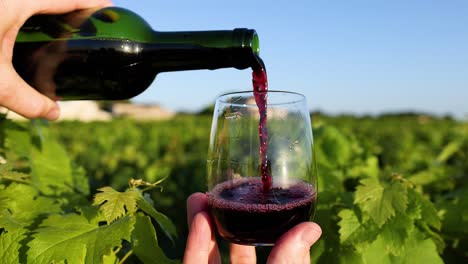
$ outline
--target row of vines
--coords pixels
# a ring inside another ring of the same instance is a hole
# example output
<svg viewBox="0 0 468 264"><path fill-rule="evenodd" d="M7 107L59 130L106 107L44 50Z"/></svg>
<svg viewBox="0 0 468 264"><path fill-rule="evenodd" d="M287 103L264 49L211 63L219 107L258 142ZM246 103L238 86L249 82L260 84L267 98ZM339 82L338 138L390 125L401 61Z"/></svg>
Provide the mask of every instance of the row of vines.
<svg viewBox="0 0 468 264"><path fill-rule="evenodd" d="M92 123L69 122L47 123L37 120L29 122L15 122L2 118L0 124L0 263L178 263L182 257L187 233L185 210L185 200L191 193L206 190L205 175L205 164L211 120L209 116L182 115L166 121L139 122L127 119ZM468 143L468 123L447 118L413 115L370 117L359 118L350 116L333 117L314 115L312 119L318 170L319 200L314 219L323 228L323 236L311 250L312 263L463 263L468 261ZM221 243L223 255L227 254L227 245ZM259 248L260 259L268 251Z"/></svg>

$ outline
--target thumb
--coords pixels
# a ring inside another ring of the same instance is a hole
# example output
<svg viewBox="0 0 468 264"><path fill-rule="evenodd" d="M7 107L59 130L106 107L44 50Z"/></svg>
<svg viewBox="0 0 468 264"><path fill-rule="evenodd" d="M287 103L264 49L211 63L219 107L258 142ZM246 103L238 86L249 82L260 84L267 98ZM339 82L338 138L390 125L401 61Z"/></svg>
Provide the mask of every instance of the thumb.
<svg viewBox="0 0 468 264"><path fill-rule="evenodd" d="M41 94L28 85L25 81L20 78L12 68L4 65L0 65L0 71L5 78L0 78L0 105L5 107L27 118L32 118L43 117L50 120L54 120L58 118L60 114L60 110L58 104L45 96Z"/></svg>
<svg viewBox="0 0 468 264"><path fill-rule="evenodd" d="M281 238L277 241L268 258L268 263L310 263L310 248L320 237L322 232L320 226L312 222L304 222L299 224L281 236Z"/></svg>

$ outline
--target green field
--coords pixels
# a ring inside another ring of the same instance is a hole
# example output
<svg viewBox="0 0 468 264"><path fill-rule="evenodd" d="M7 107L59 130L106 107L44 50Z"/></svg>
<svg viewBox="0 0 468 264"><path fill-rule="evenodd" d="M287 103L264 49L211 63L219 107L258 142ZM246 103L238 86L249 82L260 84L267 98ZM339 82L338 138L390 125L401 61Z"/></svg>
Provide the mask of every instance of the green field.
<svg viewBox="0 0 468 264"><path fill-rule="evenodd" d="M125 119L108 122L60 122L46 124L40 121L17 123L7 120L1 120L0 193L0 258L12 263L22 263L34 259L36 263L62 262L65 257L75 258L66 263L95 262L118 263L117 259L126 259L125 263L137 263L157 259L157 263L171 262L167 257L181 260L187 233L185 210L185 199L193 192L206 191L205 166L211 120L210 116L181 115L166 121L139 122ZM450 119L419 115L392 115L376 117L359 117L347 116L333 117L315 114L312 118L319 179L318 205L314 220L322 226L324 236L311 250L313 263L468 263L468 123ZM63 238L59 244L55 237L75 227L79 236ZM155 186L129 182L131 178L151 183L163 181ZM260 255L268 254L262 248ZM145 247L137 241L145 241ZM107 237L96 241L96 237ZM157 235L150 235L154 229Z"/></svg>

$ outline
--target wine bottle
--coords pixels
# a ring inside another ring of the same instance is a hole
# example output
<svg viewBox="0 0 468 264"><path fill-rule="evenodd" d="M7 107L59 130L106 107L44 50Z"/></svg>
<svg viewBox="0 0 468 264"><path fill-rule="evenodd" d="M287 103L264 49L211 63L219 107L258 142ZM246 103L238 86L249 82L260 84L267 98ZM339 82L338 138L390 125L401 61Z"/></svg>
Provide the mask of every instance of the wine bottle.
<svg viewBox="0 0 468 264"><path fill-rule="evenodd" d="M61 100L118 100L131 98L143 92L153 81L158 73L173 71L204 69L215 69L233 67L241 70L250 67L259 53L259 40L255 30L242 28L231 30L208 31L166 32L153 30L147 22L132 11L117 7L106 7L108 8L83 10L61 15L37 15L30 18L20 29L15 43L13 55L13 64L19 75L38 91L54 99Z"/></svg>

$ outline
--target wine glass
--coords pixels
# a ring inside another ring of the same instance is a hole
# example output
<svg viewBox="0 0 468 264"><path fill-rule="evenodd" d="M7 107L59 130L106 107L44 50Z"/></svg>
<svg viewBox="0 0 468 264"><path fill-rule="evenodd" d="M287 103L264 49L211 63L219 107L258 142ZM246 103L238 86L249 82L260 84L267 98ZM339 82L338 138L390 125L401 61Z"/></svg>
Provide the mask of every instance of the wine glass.
<svg viewBox="0 0 468 264"><path fill-rule="evenodd" d="M245 91L225 94L217 97L213 116L207 163L208 203L218 234L227 241L238 244L261 246L273 245L280 236L298 223L311 220L314 212L317 193L317 174L310 117L305 97L299 93L280 91L267 91L267 108L266 130L259 129L260 121L259 108L256 103L254 92ZM259 130L268 135L265 157L269 160L265 163L260 151ZM265 179L265 172L271 177L271 187ZM262 164L267 164L265 168Z"/></svg>

